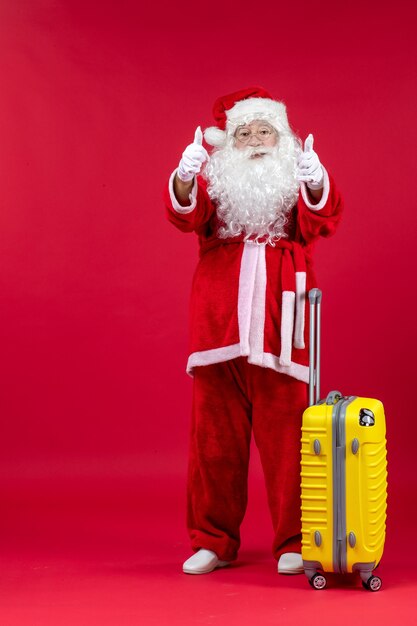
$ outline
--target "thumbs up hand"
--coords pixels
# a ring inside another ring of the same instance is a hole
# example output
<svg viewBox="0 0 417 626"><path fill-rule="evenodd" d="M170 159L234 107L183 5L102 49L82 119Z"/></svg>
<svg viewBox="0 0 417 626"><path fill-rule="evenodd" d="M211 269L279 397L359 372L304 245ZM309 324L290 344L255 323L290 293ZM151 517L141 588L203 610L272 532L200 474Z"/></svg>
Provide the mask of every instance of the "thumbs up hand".
<svg viewBox="0 0 417 626"><path fill-rule="evenodd" d="M209 156L202 144L203 135L200 126L196 129L193 143L189 144L183 153L178 169L177 174L181 181L188 182L192 180L196 174L200 172L203 164L208 160Z"/></svg>
<svg viewBox="0 0 417 626"><path fill-rule="evenodd" d="M313 149L314 138L312 134L309 134L305 141L303 152L299 155L297 163L297 177L299 181L305 182L310 189L321 189L323 186L324 177L323 170L318 155Z"/></svg>

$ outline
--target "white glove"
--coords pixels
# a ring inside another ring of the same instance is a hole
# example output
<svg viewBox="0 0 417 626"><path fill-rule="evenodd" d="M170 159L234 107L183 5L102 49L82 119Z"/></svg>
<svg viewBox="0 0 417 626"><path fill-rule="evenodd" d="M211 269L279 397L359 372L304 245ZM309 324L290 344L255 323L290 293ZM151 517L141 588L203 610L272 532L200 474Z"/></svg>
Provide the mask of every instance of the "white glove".
<svg viewBox="0 0 417 626"><path fill-rule="evenodd" d="M195 131L194 142L188 145L182 155L181 161L180 161L177 173L179 178L184 182L190 182L200 171L204 162L208 160L209 156L206 150L202 145L203 134L202 133L200 125Z"/></svg>
<svg viewBox="0 0 417 626"><path fill-rule="evenodd" d="M314 138L312 134L309 134L305 141L304 147L304 151L299 155L297 164L298 168L297 177L299 181L305 182L310 189L321 189L324 184L324 177L323 170L318 155L313 149Z"/></svg>

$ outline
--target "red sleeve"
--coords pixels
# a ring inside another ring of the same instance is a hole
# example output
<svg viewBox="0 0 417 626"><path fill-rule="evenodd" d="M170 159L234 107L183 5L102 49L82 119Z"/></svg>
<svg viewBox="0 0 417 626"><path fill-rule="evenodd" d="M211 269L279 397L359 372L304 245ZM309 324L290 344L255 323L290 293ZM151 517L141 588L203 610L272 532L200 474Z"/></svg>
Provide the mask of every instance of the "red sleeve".
<svg viewBox="0 0 417 626"><path fill-rule="evenodd" d="M319 210L313 210L308 207L300 193L300 195L297 206L297 217L295 239L296 240L309 244L319 237L327 237L333 235L337 227L340 220L343 208L343 201L340 194L334 184L333 180L329 175L329 191L327 199L323 207Z"/></svg>
<svg viewBox="0 0 417 626"><path fill-rule="evenodd" d="M190 232L194 231L200 233L203 231L215 212L215 208L208 195L206 188L205 181L197 176L197 189L195 206L191 210L187 207L174 207L171 196L170 189L170 182L167 183L164 190L164 200L167 216L169 221L180 230L184 232Z"/></svg>

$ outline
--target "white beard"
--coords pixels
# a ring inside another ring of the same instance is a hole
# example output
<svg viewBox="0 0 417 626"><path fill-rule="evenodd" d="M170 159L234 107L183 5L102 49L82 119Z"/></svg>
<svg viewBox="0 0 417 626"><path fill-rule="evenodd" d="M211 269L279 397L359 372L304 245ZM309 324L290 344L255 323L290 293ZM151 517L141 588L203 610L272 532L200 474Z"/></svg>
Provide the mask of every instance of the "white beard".
<svg viewBox="0 0 417 626"><path fill-rule="evenodd" d="M217 203L217 214L223 225L219 227L218 236L224 238L245 234L245 241L262 239L271 245L282 237L286 237L284 227L288 220L288 214L297 201L299 190L299 183L296 176L296 161L300 148L297 138L292 135L280 135L279 145L273 148L257 147L248 147L239 151L232 144L214 151L204 171L204 175L208 181L208 191L210 198ZM265 156L251 158L257 152Z"/></svg>

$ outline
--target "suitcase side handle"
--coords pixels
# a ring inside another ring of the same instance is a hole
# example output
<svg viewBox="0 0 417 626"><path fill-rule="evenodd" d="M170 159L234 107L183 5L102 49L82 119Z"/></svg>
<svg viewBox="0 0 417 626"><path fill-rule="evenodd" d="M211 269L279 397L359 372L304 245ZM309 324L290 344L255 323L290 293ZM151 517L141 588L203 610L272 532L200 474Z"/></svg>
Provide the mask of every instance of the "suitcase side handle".
<svg viewBox="0 0 417 626"><path fill-rule="evenodd" d="M326 404L329 405L333 405L339 401L343 396L341 392L336 390L332 390L334 391L329 392L326 399Z"/></svg>

